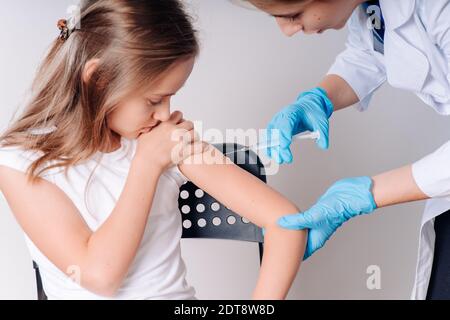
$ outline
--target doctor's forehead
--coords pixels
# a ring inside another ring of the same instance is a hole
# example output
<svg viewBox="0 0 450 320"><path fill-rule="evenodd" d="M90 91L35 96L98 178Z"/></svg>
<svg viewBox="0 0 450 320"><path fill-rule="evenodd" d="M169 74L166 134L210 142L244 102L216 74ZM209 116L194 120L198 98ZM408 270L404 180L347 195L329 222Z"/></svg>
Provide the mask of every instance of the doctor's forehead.
<svg viewBox="0 0 450 320"><path fill-rule="evenodd" d="M259 9L264 11L270 15L274 17L290 17L295 15L306 8L310 4L316 0L294 0L288 1L284 0L251 0L249 1Z"/></svg>

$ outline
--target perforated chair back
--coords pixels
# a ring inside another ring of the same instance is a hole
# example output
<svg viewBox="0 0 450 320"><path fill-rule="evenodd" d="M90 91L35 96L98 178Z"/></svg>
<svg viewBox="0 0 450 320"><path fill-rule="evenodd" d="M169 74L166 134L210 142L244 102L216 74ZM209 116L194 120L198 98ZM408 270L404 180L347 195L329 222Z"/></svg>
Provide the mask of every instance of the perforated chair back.
<svg viewBox="0 0 450 320"><path fill-rule="evenodd" d="M264 238L263 240L262 229L228 209L214 198L199 188L191 182L188 182L180 188L179 207L183 221L183 238L198 238L221 239L245 241L258 243L260 252L260 262L262 259ZM266 181L264 166L258 156L253 151L237 152L243 146L236 144L221 144L215 146L237 165L255 176L265 183Z"/></svg>

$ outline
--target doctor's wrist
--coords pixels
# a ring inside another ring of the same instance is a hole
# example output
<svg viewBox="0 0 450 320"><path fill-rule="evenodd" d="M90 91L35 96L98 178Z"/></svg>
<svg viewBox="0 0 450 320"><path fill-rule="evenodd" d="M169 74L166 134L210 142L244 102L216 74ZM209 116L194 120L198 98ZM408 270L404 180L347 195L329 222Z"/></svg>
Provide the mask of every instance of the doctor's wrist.
<svg viewBox="0 0 450 320"><path fill-rule="evenodd" d="M299 96L297 100L300 104L303 99L308 100L310 105L317 106L323 111L328 119L331 117L334 111L334 107L332 102L329 98L327 94L326 90L320 87L316 87L308 91L302 92Z"/></svg>
<svg viewBox="0 0 450 320"><path fill-rule="evenodd" d="M412 172L412 166L409 165L404 167L380 174L376 176L372 177L373 183L373 187L372 192L378 208L404 203L428 199L429 197L419 188L414 179Z"/></svg>
<svg viewBox="0 0 450 320"><path fill-rule="evenodd" d="M341 77L337 75L333 74L328 74L322 81L319 85L319 87L323 88L327 94L327 95L333 104L334 113L335 112L345 108L349 107L355 104L360 100L353 88Z"/></svg>

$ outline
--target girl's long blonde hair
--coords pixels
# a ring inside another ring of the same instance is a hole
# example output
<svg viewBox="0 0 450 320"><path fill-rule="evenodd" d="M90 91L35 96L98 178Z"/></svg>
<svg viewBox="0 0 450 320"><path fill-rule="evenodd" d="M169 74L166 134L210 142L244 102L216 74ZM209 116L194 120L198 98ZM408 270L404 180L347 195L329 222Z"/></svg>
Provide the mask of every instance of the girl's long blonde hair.
<svg viewBox="0 0 450 320"><path fill-rule="evenodd" d="M44 171L63 166L66 176L68 168L89 158L97 152L110 147L115 134L107 127L107 117L121 101L136 90L140 90L159 77L178 61L198 55L199 48L195 30L181 3L177 0L83 0L80 5L79 27L66 40L58 37L54 42L39 69L32 86L31 97L23 113L0 138L1 146L19 146L25 150L41 151L42 155L29 166L27 173L30 181L34 182ZM83 81L83 73L85 64L92 59L99 59L99 64L87 82ZM55 128L43 133L42 128ZM51 162L51 165L43 166L46 162Z"/></svg>

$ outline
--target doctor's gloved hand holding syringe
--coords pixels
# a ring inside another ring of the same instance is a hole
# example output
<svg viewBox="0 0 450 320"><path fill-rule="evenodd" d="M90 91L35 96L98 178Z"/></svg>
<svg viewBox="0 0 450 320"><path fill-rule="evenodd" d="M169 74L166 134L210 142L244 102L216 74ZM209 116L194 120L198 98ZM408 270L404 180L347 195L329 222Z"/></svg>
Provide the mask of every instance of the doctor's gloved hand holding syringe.
<svg viewBox="0 0 450 320"><path fill-rule="evenodd" d="M412 176L412 166L408 166L373 177L361 177L344 179L333 184L317 203L308 210L298 214L286 216L279 220L279 225L288 229L295 230L310 229L307 246L304 259L308 258L318 250L323 247L326 242L343 223L361 214L368 214L381 207L428 198L418 187ZM329 145L329 119L335 110L341 110L343 105L350 105L356 103L357 98L352 89L341 79L335 76L327 76L319 87L301 94L297 101L279 112L268 125L268 131L280 136L280 146L267 148L268 155L278 163L291 163L293 159L290 147L293 136L306 131L320 132L321 139L317 141L318 147L325 150ZM331 95L323 88L327 88ZM335 101L336 108L331 101Z"/></svg>

